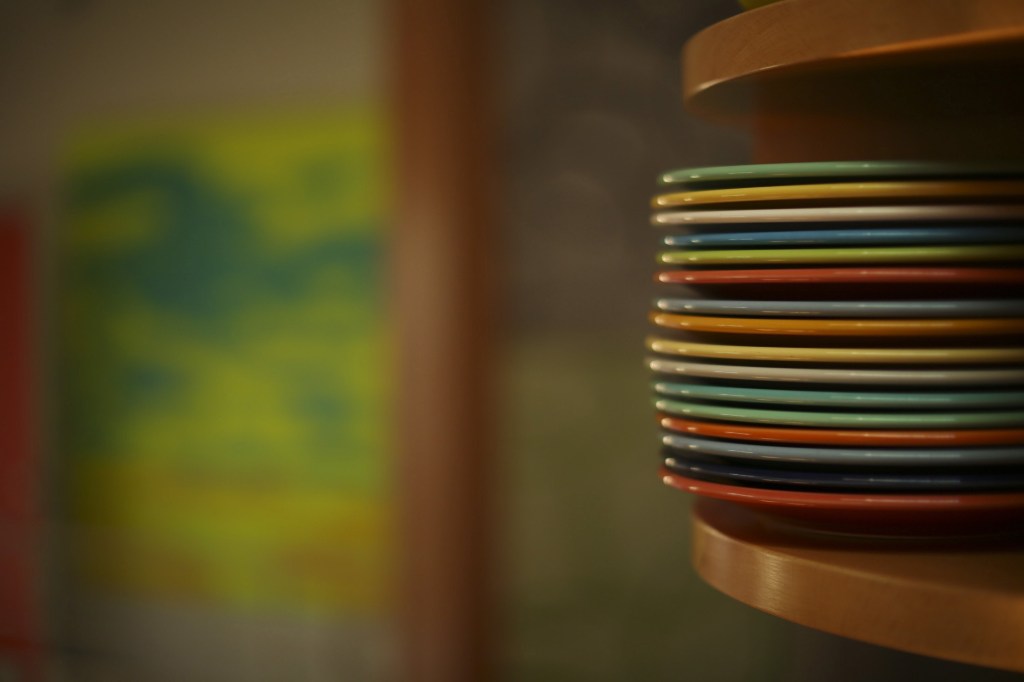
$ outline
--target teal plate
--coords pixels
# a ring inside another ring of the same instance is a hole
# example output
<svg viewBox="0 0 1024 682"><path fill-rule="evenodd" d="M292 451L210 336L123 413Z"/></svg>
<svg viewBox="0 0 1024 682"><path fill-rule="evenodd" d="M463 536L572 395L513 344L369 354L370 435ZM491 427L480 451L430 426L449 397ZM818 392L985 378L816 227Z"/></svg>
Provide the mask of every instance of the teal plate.
<svg viewBox="0 0 1024 682"><path fill-rule="evenodd" d="M973 409L1024 405L1024 390L961 392L928 392L912 393L771 389L726 386L715 384L702 384L667 382L654 382L652 386L657 394L679 398L746 403L765 403L777 405L799 405L813 407L860 407L869 408L944 409Z"/></svg>
<svg viewBox="0 0 1024 682"><path fill-rule="evenodd" d="M845 412L772 410L694 403L659 398L654 400L654 406L659 410L668 414L704 419L750 423L777 424L793 426L849 427L898 428L986 428L1019 427L1024 423L1024 410L1011 410L968 412L914 412L896 413L874 412Z"/></svg>

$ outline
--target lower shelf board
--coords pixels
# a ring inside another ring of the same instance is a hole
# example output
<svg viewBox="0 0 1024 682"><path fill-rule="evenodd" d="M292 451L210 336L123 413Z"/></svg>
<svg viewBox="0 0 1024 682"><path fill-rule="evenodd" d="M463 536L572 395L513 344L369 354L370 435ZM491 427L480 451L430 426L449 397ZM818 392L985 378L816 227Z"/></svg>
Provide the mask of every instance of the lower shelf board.
<svg viewBox="0 0 1024 682"><path fill-rule="evenodd" d="M694 507L694 564L701 577L713 587L746 604L797 623L831 633L909 652L971 664L1024 672L1024 544L1019 540L952 540L880 539L831 535L777 525L748 510L729 503L702 499Z"/></svg>

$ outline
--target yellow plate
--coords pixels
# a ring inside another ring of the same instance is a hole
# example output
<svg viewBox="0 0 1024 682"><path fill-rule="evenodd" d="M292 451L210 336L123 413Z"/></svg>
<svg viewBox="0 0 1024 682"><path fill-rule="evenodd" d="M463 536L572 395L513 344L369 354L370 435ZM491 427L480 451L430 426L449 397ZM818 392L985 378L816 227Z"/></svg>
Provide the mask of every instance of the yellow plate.
<svg viewBox="0 0 1024 682"><path fill-rule="evenodd" d="M705 316L661 313L654 312L649 316L655 325L667 328L703 332L782 335L837 336L919 336L923 335L946 336L1013 334L1024 333L1024 318L966 319L840 319L818 320Z"/></svg>
<svg viewBox="0 0 1024 682"><path fill-rule="evenodd" d="M1024 361L1024 348L984 348L980 349L960 348L898 348L807 348L744 346L699 343L650 337L647 341L648 348L655 352L670 355L749 360L845 363L890 363L913 364L978 363L1011 363Z"/></svg>
<svg viewBox="0 0 1024 682"><path fill-rule="evenodd" d="M708 265L715 264L834 263L893 263L976 261L1003 261L1024 259L1024 245L986 245L982 246L927 246L839 248L759 249L687 250L663 251L657 256L660 263L670 264Z"/></svg>
<svg viewBox="0 0 1024 682"><path fill-rule="evenodd" d="M937 199L962 201L1024 198L1024 181L897 181L893 182L855 182L765 186L677 192L656 195L651 204L656 208L696 205L735 204L782 202L860 201Z"/></svg>

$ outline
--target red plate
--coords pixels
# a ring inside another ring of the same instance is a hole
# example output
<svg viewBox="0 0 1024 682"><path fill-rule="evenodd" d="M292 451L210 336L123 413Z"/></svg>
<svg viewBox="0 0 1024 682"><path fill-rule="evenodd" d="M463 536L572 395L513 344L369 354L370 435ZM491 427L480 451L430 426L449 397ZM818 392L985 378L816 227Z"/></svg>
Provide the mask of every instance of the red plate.
<svg viewBox="0 0 1024 682"><path fill-rule="evenodd" d="M673 270L657 272L656 280L662 283L700 285L705 284L721 285L836 283L905 283L1016 284L1024 283L1024 269L1014 268L959 268L903 267L891 268L871 267L867 268L811 268L688 270Z"/></svg>
<svg viewBox="0 0 1024 682"><path fill-rule="evenodd" d="M1019 525L1024 519L1024 492L941 494L822 493L739 486L702 481L673 474L662 467L661 472L664 483L672 487L704 497L732 502L784 521L820 530L868 535L919 535L942 536L970 534L1000 534L1020 531Z"/></svg>
<svg viewBox="0 0 1024 682"><path fill-rule="evenodd" d="M665 416L659 416L659 422L664 428L678 432L701 436L733 440L777 443L843 446L855 445L872 446L943 447L968 446L1007 445L1024 444L1024 429L911 430L867 430L771 427L708 422Z"/></svg>

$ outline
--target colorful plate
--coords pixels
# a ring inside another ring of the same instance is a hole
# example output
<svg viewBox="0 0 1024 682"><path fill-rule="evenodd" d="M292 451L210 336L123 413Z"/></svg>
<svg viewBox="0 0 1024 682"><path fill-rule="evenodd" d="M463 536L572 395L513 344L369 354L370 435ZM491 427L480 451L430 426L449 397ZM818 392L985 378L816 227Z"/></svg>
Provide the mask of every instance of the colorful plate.
<svg viewBox="0 0 1024 682"><path fill-rule="evenodd" d="M732 334L786 335L799 336L950 336L1001 335L1024 333L1024 318L943 319L825 320L756 318L685 315L655 312L650 314L651 321L657 326L671 329Z"/></svg>
<svg viewBox="0 0 1024 682"><path fill-rule="evenodd" d="M941 300L933 301L915 300L893 301L769 301L660 298L654 301L654 307L666 312L717 315L731 315L773 317L787 317L912 318L1024 316L1024 300Z"/></svg>
<svg viewBox="0 0 1024 682"><path fill-rule="evenodd" d="M976 446L1024 445L1024 428L947 430L872 430L868 429L838 430L815 428L789 428L706 422L662 415L658 421L663 428L673 431L712 438L773 443L837 446L847 445L877 447L927 447L938 448Z"/></svg>
<svg viewBox="0 0 1024 682"><path fill-rule="evenodd" d="M936 466L983 466L1024 465L1024 446L969 448L903 448L889 449L867 448L801 447L767 445L745 442L733 442L703 439L673 434L663 434L662 441L666 447L688 453L746 460L824 465L871 467L902 466L931 467Z"/></svg>
<svg viewBox="0 0 1024 682"><path fill-rule="evenodd" d="M835 428L863 427L869 428L918 429L1013 428L1024 423L1024 410L992 410L972 412L825 412L802 410L775 410L739 407L730 405L704 404L657 398L653 401L655 408L664 413L692 418L789 426Z"/></svg>
<svg viewBox="0 0 1024 682"><path fill-rule="evenodd" d="M701 209L681 210L654 213L651 221L655 226L676 225L720 225L814 223L872 223L873 228L884 222L942 222L1019 221L1024 219L1024 205L969 205L823 206L813 207L712 210Z"/></svg>
<svg viewBox="0 0 1024 682"><path fill-rule="evenodd" d="M769 247L803 247L849 245L879 246L936 244L1011 243L1024 241L1024 227L987 227L974 225L955 227L893 227L828 230L806 230L709 233L665 236L663 240L666 245L676 247L705 248Z"/></svg>
<svg viewBox="0 0 1024 682"><path fill-rule="evenodd" d="M1024 518L1024 492L964 493L931 494L921 493L832 493L755 488L703 481L673 474L662 467L661 476L666 485L707 498L730 501L783 520L821 530L882 535L944 535L979 532L987 534L1019 530L1019 524Z"/></svg>
<svg viewBox="0 0 1024 682"><path fill-rule="evenodd" d="M884 268L866 267L862 268L812 268L776 269L674 270L657 272L657 281L670 284L701 285L801 284L863 283L868 284L908 283L939 284L994 284L1013 285L1024 284L1024 268L997 268L894 267Z"/></svg>
<svg viewBox="0 0 1024 682"><path fill-rule="evenodd" d="M818 368L738 365L672 360L661 358L649 358L645 361L653 372L665 374L736 380L750 382L788 382L863 385L929 386L970 385L1019 385L1024 383L1024 368L1012 367L989 369L901 369L895 370Z"/></svg>
<svg viewBox="0 0 1024 682"><path fill-rule="evenodd" d="M985 180L981 181L913 181L853 182L760 186L675 192L657 195L652 201L653 208L668 208L680 206L706 206L780 202L795 203L821 202L842 203L893 200L904 202L922 200L955 200L984 202L1001 200L1018 201L1024 199L1024 182L1011 180Z"/></svg>
<svg viewBox="0 0 1024 682"><path fill-rule="evenodd" d="M1024 168L1018 164L990 164L951 162L902 161L839 161L835 162L816 162L761 164L703 167L669 171L659 176L659 183L665 185L674 184L701 185L705 184L754 185L771 184L775 181L822 180L856 180L879 179L993 177L1016 175L1024 175ZM748 0L743 4L764 4L764 0Z"/></svg>
<svg viewBox="0 0 1024 682"><path fill-rule="evenodd" d="M733 345L700 343L651 337L647 341L648 348L654 352L671 355L743 360L787 361L792 362L869 363L935 364L952 363L1005 363L1024 362L1024 347L986 348L842 348L788 347Z"/></svg>
<svg viewBox="0 0 1024 682"><path fill-rule="evenodd" d="M1024 259L1024 245L998 245L970 246L913 246L846 248L757 249L691 250L663 251L657 255L658 262L671 265L750 265L831 263L840 264L873 264L896 263L1002 261L1015 261Z"/></svg>
<svg viewBox="0 0 1024 682"><path fill-rule="evenodd" d="M797 405L815 407L846 407L924 409L975 409L1012 406L1024 406L1024 390L953 392L920 392L916 393L813 390L766 389L743 386L727 386L719 384L702 384L656 381L651 385L655 392L664 396L701 400L746 403L766 403L774 405Z"/></svg>
<svg viewBox="0 0 1024 682"><path fill-rule="evenodd" d="M893 493L822 493L742 486L699 480L676 474L662 467L662 479L665 484L703 498L728 501L749 508L776 519L819 530L874 536L916 536L989 535L1018 531L1024 516L1024 493L897 494Z"/></svg>
<svg viewBox="0 0 1024 682"><path fill-rule="evenodd" d="M941 473L907 473L887 471L836 471L785 469L752 466L678 454L664 457L664 467L673 473L696 479L761 487L818 490L847 490L856 491L955 492L1014 489L1024 485L1024 472L1018 470L1002 471L995 473L973 472ZM664 455L671 455L673 451L669 450Z"/></svg>

